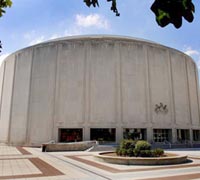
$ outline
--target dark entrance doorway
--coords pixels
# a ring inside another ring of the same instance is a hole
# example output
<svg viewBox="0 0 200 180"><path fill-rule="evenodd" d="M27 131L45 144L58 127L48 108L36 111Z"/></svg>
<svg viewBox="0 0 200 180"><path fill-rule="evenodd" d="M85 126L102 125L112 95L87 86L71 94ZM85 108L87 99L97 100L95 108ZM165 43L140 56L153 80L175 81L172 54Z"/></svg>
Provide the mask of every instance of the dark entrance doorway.
<svg viewBox="0 0 200 180"><path fill-rule="evenodd" d="M136 128L124 128L123 131L123 138L126 139L141 140L146 140L146 129Z"/></svg>
<svg viewBox="0 0 200 180"><path fill-rule="evenodd" d="M59 141L62 142L75 142L82 141L83 133L82 129L76 128L78 129L59 129L59 138L60 136Z"/></svg>
<svg viewBox="0 0 200 180"><path fill-rule="evenodd" d="M190 134L189 129L177 129L177 141L181 143L185 143L190 140Z"/></svg>
<svg viewBox="0 0 200 180"><path fill-rule="evenodd" d="M90 131L90 139L92 140L96 140L102 142L115 142L116 140L116 129L114 128L91 128Z"/></svg>

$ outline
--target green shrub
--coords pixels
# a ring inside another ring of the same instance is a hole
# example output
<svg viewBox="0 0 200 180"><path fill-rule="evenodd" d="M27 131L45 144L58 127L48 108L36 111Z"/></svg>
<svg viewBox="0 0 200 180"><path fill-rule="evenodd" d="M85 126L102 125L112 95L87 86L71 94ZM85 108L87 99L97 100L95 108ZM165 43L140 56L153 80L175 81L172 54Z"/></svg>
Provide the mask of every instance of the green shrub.
<svg viewBox="0 0 200 180"><path fill-rule="evenodd" d="M122 142L120 144L120 148L131 149L129 148L134 149L135 148L135 144L136 142L130 139L126 139L122 140Z"/></svg>
<svg viewBox="0 0 200 180"><path fill-rule="evenodd" d="M164 150L159 148L154 150L151 150L151 146L148 142L143 140L137 141L132 140L128 139L129 140L125 139L126 140L122 140L119 147L116 150L116 154L120 156L126 156L133 157L131 156L140 157L159 157L163 155L164 154Z"/></svg>
<svg viewBox="0 0 200 180"><path fill-rule="evenodd" d="M127 154L127 150L123 148L123 149L120 150L121 156L126 156Z"/></svg>
<svg viewBox="0 0 200 180"><path fill-rule="evenodd" d="M116 154L120 156L134 156L134 152L133 151L135 147L135 141L129 139L125 139L121 141L119 148L116 149Z"/></svg>
<svg viewBox="0 0 200 180"><path fill-rule="evenodd" d="M139 150L137 151L146 150L151 150L151 146L147 141L141 140L143 141L137 141L137 143L135 145L135 149Z"/></svg>
<svg viewBox="0 0 200 180"><path fill-rule="evenodd" d="M117 148L116 149L116 154L119 156L121 156L120 151L120 147L119 147Z"/></svg>
<svg viewBox="0 0 200 180"><path fill-rule="evenodd" d="M156 148L158 149L154 149L153 152L153 156L155 157L159 157L163 155L164 154L164 150L160 148Z"/></svg>
<svg viewBox="0 0 200 180"><path fill-rule="evenodd" d="M131 157L134 156L134 149L130 148L127 150L127 156Z"/></svg>
<svg viewBox="0 0 200 180"><path fill-rule="evenodd" d="M138 157L140 155L140 151L138 149L134 149L133 152L135 157Z"/></svg>
<svg viewBox="0 0 200 180"><path fill-rule="evenodd" d="M153 153L152 154L152 150L141 150L139 156L142 157L152 157Z"/></svg>

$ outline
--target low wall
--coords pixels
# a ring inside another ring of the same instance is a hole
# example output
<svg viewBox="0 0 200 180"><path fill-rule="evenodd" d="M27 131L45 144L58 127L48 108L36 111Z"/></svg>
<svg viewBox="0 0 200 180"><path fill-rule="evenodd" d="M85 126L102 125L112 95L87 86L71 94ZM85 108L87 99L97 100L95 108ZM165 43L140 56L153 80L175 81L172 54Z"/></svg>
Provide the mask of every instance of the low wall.
<svg viewBox="0 0 200 180"><path fill-rule="evenodd" d="M94 156L99 160L103 162L111 163L114 164L131 165L164 165L179 164L184 163L188 161L187 156L178 156L180 155L165 157L159 157L155 158L149 157L151 158L135 157L129 157L113 156L105 155L109 153L99 153L99 155Z"/></svg>
<svg viewBox="0 0 200 180"><path fill-rule="evenodd" d="M42 146L42 151L44 152L48 152L65 151L83 151L88 149L97 145L97 141L82 141L84 142L80 142L66 143L44 143Z"/></svg>

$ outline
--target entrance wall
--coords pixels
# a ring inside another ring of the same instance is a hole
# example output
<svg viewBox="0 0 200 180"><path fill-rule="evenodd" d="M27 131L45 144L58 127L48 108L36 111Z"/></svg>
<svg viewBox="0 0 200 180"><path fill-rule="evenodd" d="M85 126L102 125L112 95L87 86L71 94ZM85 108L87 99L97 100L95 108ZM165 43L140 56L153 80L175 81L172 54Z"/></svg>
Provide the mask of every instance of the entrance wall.
<svg viewBox="0 0 200 180"><path fill-rule="evenodd" d="M189 129L189 133L192 141L193 129L200 130L199 94L198 83L197 68L193 60L188 56L174 49L163 46L152 42L125 37L105 36L81 36L55 40L29 47L14 53L6 59L1 69L0 76L0 94L1 111L0 118L0 142L5 142L10 144L38 145L52 140L59 141L58 129L79 128L83 129L83 140L90 140L90 129L95 128L116 128L116 142L119 142L123 137L123 128L141 128L146 129L148 141L153 141L153 129L171 129L172 137L172 142L177 142L177 129Z"/></svg>

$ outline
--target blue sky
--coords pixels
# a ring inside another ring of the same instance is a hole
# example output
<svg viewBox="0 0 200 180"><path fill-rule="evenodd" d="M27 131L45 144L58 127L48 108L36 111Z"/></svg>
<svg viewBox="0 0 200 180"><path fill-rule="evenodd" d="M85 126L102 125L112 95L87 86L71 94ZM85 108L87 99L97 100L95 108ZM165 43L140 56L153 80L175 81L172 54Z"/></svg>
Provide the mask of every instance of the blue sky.
<svg viewBox="0 0 200 180"><path fill-rule="evenodd" d="M184 20L181 29L175 29L173 25L169 25L165 28L160 27L156 24L154 14L151 12L150 7L154 0L118 0L118 6L121 16L117 18L110 10L110 3L106 2L106 0L99 0L100 4L100 8L90 8L86 7L82 0L13 0L13 6L7 10L6 14L0 19L0 38L3 44L3 50L0 57L0 61L9 54L25 47L51 39L66 36L88 34L106 34L132 36L132 37L141 38L157 42L164 45L177 49L184 52L193 57L200 70L200 4L199 0L192 0L196 8L194 23L189 23Z"/></svg>

